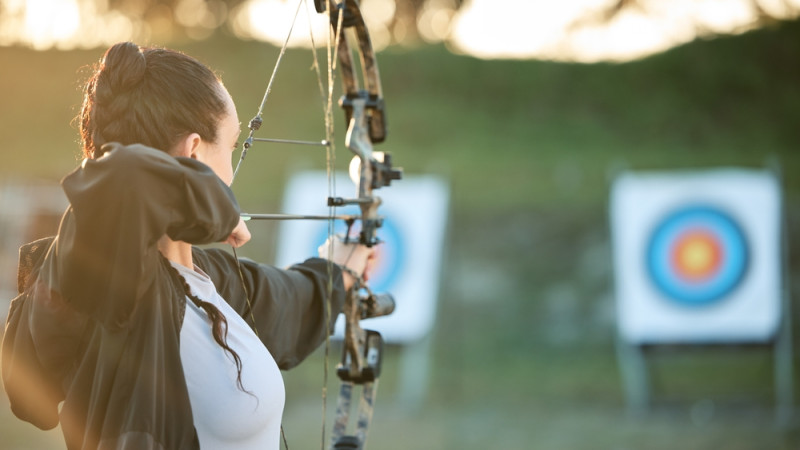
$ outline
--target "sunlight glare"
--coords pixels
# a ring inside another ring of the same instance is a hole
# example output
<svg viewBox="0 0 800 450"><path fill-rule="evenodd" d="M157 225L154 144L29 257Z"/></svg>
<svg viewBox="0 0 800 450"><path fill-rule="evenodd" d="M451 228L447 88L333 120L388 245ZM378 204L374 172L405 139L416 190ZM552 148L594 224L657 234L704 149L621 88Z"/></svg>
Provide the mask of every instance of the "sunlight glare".
<svg viewBox="0 0 800 450"><path fill-rule="evenodd" d="M469 0L458 10L456 0L427 0L417 18L417 32L424 41L434 43L444 41L455 51L481 58L540 59L583 62L608 61L626 61L647 56L704 36L715 34L740 33L758 26L758 13L752 0L641 0L609 20L602 20L601 15L620 0ZM150 6L147 22L112 8L109 0L0 0L0 45L23 45L39 50L101 47L125 40L168 40L172 35L173 23L181 24L190 38L203 39L225 22L238 38L265 41L277 46L282 46L300 2L300 12L289 43L290 47L310 47L312 34L318 47L325 46L330 29L326 14L317 14L311 0L244 0L230 11L224 0L176 0L174 12L170 6ZM398 0L363 0L363 14L375 49L380 50L394 42L401 42L414 35L411 24L396 20ZM755 0L762 9L778 19L792 20L800 17L800 0Z"/></svg>
<svg viewBox="0 0 800 450"><path fill-rule="evenodd" d="M671 29L690 27L717 33L723 33L750 28L754 22L754 14L750 0L674 0L668 4L651 0L646 3L649 12L659 20L668 23ZM698 34L696 30L693 34Z"/></svg>
<svg viewBox="0 0 800 450"><path fill-rule="evenodd" d="M145 24L136 26L129 17L118 11L109 11L105 3L92 0L4 0L3 5L3 13L0 17L0 45L22 45L38 50L46 50L52 48L63 50L78 48L95 48L138 37L146 37L148 28Z"/></svg>
<svg viewBox="0 0 800 450"><path fill-rule="evenodd" d="M365 20L369 19L373 23L380 23L386 26L393 20L396 12L396 5L394 0L371 0L361 5L362 14Z"/></svg>
<svg viewBox="0 0 800 450"><path fill-rule="evenodd" d="M379 50L385 48L391 43L392 35L389 26L394 18L396 11L395 0L371 0L368 2L364 2L361 6L363 18L366 26L369 31L370 39L374 49Z"/></svg>
<svg viewBox="0 0 800 450"><path fill-rule="evenodd" d="M241 38L262 40L277 46L282 46L287 36L298 7L298 3L278 0L249 0L232 12L234 23L234 33ZM326 14L316 14L310 2L304 2L307 4L301 6L289 43L289 47L309 47L311 43L311 33L313 32L317 45L324 45L326 34L329 28ZM309 19L307 13L311 13L311 31L308 24Z"/></svg>
<svg viewBox="0 0 800 450"><path fill-rule="evenodd" d="M665 25L638 11L624 11L606 26L599 25L591 27L585 27L575 31L568 40L569 50L562 53L570 54L577 60L584 62L591 62L603 60L622 61L646 55L653 52L662 51L672 46L674 42L681 40L685 42L691 39L692 35L690 30L686 30L680 35L671 33L665 30ZM635 39L630 38L635 35Z"/></svg>
<svg viewBox="0 0 800 450"><path fill-rule="evenodd" d="M553 2L541 0L472 0L459 10L453 21L448 41L457 51L483 58L529 58L584 62L607 61L626 61L647 56L711 33L739 33L757 26L757 15L750 0L639 0L638 6L624 10L610 21L592 20L593 14L611 6L617 0L590 0L563 2ZM800 15L800 0L759 0L759 5L778 18L793 19Z"/></svg>
<svg viewBox="0 0 800 450"><path fill-rule="evenodd" d="M798 14L795 8L794 12L790 0L759 0L758 2L760 7L767 13L776 17L795 18L799 15ZM794 1L796 7L798 2Z"/></svg>
<svg viewBox="0 0 800 450"><path fill-rule="evenodd" d="M227 5L223 2L219 0L180 0L175 6L174 15L178 23L186 27L186 32L189 37L197 40L201 40L210 36L216 28L223 24L227 18Z"/></svg>
<svg viewBox="0 0 800 450"><path fill-rule="evenodd" d="M33 48L38 50L49 48L59 42L68 40L76 34L80 25L80 15L76 0L27 0L25 6L24 26L25 34Z"/></svg>
<svg viewBox="0 0 800 450"><path fill-rule="evenodd" d="M567 27L587 8L597 7L607 4L610 0L589 0L581 2L554 2L546 0L474 0L462 7L455 16L451 28L451 43L459 50L479 57L490 58L496 57L525 58L537 55L547 58L554 58L560 42L563 38Z"/></svg>
<svg viewBox="0 0 800 450"><path fill-rule="evenodd" d="M417 21L417 25L420 35L425 41L433 43L445 40L450 31L450 24L455 12L451 6L434 2L429 2L423 9Z"/></svg>
<svg viewBox="0 0 800 450"><path fill-rule="evenodd" d="M311 48L311 32L318 47L324 46L327 39L326 34L330 29L326 14L317 14L310 0L287 1L283 0L248 0L238 7L232 12L232 27L235 35L244 39L254 39L268 42L276 46L282 46L287 36L300 1L300 10L288 46ZM364 13L365 22L371 38L373 46L376 50L382 49L390 43L391 35L387 26L394 13L386 1L372 0L372 7L377 17L368 16ZM308 13L310 16L310 30Z"/></svg>

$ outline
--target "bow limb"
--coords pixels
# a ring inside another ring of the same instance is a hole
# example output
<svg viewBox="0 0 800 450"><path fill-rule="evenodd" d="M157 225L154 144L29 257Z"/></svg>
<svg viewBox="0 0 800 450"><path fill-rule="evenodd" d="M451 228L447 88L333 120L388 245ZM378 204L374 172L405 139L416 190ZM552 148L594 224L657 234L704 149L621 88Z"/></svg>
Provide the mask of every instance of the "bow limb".
<svg viewBox="0 0 800 450"><path fill-rule="evenodd" d="M337 37L343 34L341 28L353 28L362 71L361 78L364 88L360 88L359 79L355 73L350 42L347 38L338 39L338 60L342 81L343 95L339 102L345 113L345 117L348 127L345 143L358 160L357 197L353 199L334 198L329 200L329 205L338 206L350 204L358 205L361 210L362 226L360 241L363 245L371 246L377 244L376 231L381 225L377 210L381 203L380 198L373 195L373 189L388 186L392 181L402 178L402 169L392 169L390 155L373 151L373 144L383 142L387 135L387 122L379 71L376 57L367 28L357 2L353 0L337 3L333 0L316 0L317 11L322 11L321 5L327 5L327 9L330 13L330 23Z"/></svg>
<svg viewBox="0 0 800 450"><path fill-rule="evenodd" d="M360 98L365 100L365 114L369 131L369 140L373 143L381 143L386 139L387 128L380 76L376 57L367 28L356 0L342 2L344 14L343 26L352 28L356 37L361 66L364 89L360 89L354 70L349 42L345 39L340 40L338 54L344 94L339 104L344 108L347 122L353 117L352 107L349 101ZM331 21L334 30L339 23L332 17Z"/></svg>

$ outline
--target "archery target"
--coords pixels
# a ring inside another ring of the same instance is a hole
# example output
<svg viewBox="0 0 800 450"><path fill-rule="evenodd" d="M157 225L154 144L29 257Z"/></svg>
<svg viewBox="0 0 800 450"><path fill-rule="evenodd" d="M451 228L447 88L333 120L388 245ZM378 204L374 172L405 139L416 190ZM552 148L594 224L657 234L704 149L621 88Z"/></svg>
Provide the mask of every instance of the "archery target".
<svg viewBox="0 0 800 450"><path fill-rule="evenodd" d="M422 339L432 328L435 316L447 219L449 193L444 180L428 175L406 176L392 185L373 192L384 200L378 211L385 221L376 233L381 242L376 248L376 260L368 283L374 293L391 293L395 300L395 309L392 315L368 319L362 327L379 331L387 342L406 343ZM276 265L287 266L317 254L317 249L328 237L328 225L326 221L286 221L280 223ZM284 193L283 213L328 215L324 194L328 188L326 172L309 171L298 173L291 177ZM354 196L355 187L346 174L339 172L336 176L337 196L347 197ZM356 206L337 208L336 214L352 215L360 213ZM333 233L342 234L347 232L346 224L336 220ZM335 335L341 338L344 325L341 315L336 324ZM357 220L350 234L357 235L360 227Z"/></svg>
<svg viewBox="0 0 800 450"><path fill-rule="evenodd" d="M777 329L781 312L781 288L783 269L781 257L781 198L777 178L769 171L737 169L717 169L708 171L626 173L616 179L612 185L610 211L618 326L621 337L633 343L666 342L686 342L765 341L771 338Z"/></svg>
<svg viewBox="0 0 800 450"><path fill-rule="evenodd" d="M649 239L646 254L647 273L658 290L671 300L682 305L695 306L709 305L724 299L736 288L745 276L748 262L748 246L741 228L730 215L712 206L687 206L670 213L660 221Z"/></svg>

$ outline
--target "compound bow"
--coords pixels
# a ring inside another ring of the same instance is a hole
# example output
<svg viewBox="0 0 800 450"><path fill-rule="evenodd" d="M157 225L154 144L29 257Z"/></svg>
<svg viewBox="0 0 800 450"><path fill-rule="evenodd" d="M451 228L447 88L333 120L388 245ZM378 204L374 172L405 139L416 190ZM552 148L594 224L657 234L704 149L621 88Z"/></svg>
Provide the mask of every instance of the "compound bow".
<svg viewBox="0 0 800 450"><path fill-rule="evenodd" d="M334 160L333 129L331 108L333 92L333 65L338 62L342 82L343 94L339 102L344 111L348 127L344 144L354 153L353 164L357 164L356 196L352 198L335 197L329 190L327 203L332 213L326 216L267 214L242 214L244 219L291 220L296 219L329 220L329 235L333 234L332 220L344 220L348 230L344 237L345 241L350 239L350 229L357 220L362 225L357 242L370 247L378 244L377 229L381 227L383 219L377 212L382 200L372 192L402 178L402 169L393 169L390 154L373 151L373 144L383 142L387 133L386 115L377 62L368 31L358 4L356 0L314 0L316 12L328 14L334 45L328 44L328 89L326 113L326 139L319 142L280 140L254 137L262 122L262 113L280 62L288 43L288 36L282 49L257 114L249 123L249 133L243 145L241 155L234 174L234 179L248 151L255 142L278 142L327 146L329 153L328 177L330 190L332 172L330 161ZM360 328L360 320L392 313L395 303L390 294L374 294L358 276L357 281L347 294L344 306L345 327L342 357L337 373L341 383L331 441L331 449L363 449L371 420L381 366L383 341L379 332ZM352 393L354 385L362 385L355 434L346 435L350 414ZM360 208L360 215L336 215L333 208L354 204ZM354 49L360 58L362 89L352 61ZM347 28L353 30L352 37L358 44L353 48L344 32ZM314 62L321 90L322 82L315 55ZM298 11L305 1L299 0ZM325 438L323 416L323 447Z"/></svg>

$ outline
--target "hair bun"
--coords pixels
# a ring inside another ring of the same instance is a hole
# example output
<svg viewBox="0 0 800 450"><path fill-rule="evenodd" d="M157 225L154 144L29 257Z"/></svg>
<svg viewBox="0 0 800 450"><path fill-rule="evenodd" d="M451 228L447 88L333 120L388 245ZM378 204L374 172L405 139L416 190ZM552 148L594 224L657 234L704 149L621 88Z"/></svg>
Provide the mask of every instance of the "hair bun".
<svg viewBox="0 0 800 450"><path fill-rule="evenodd" d="M101 62L100 72L100 76L98 80L98 94L118 94L130 90L141 82L144 76L146 69L146 62L144 54L141 51L139 46L131 42L123 42L114 45L107 50Z"/></svg>

